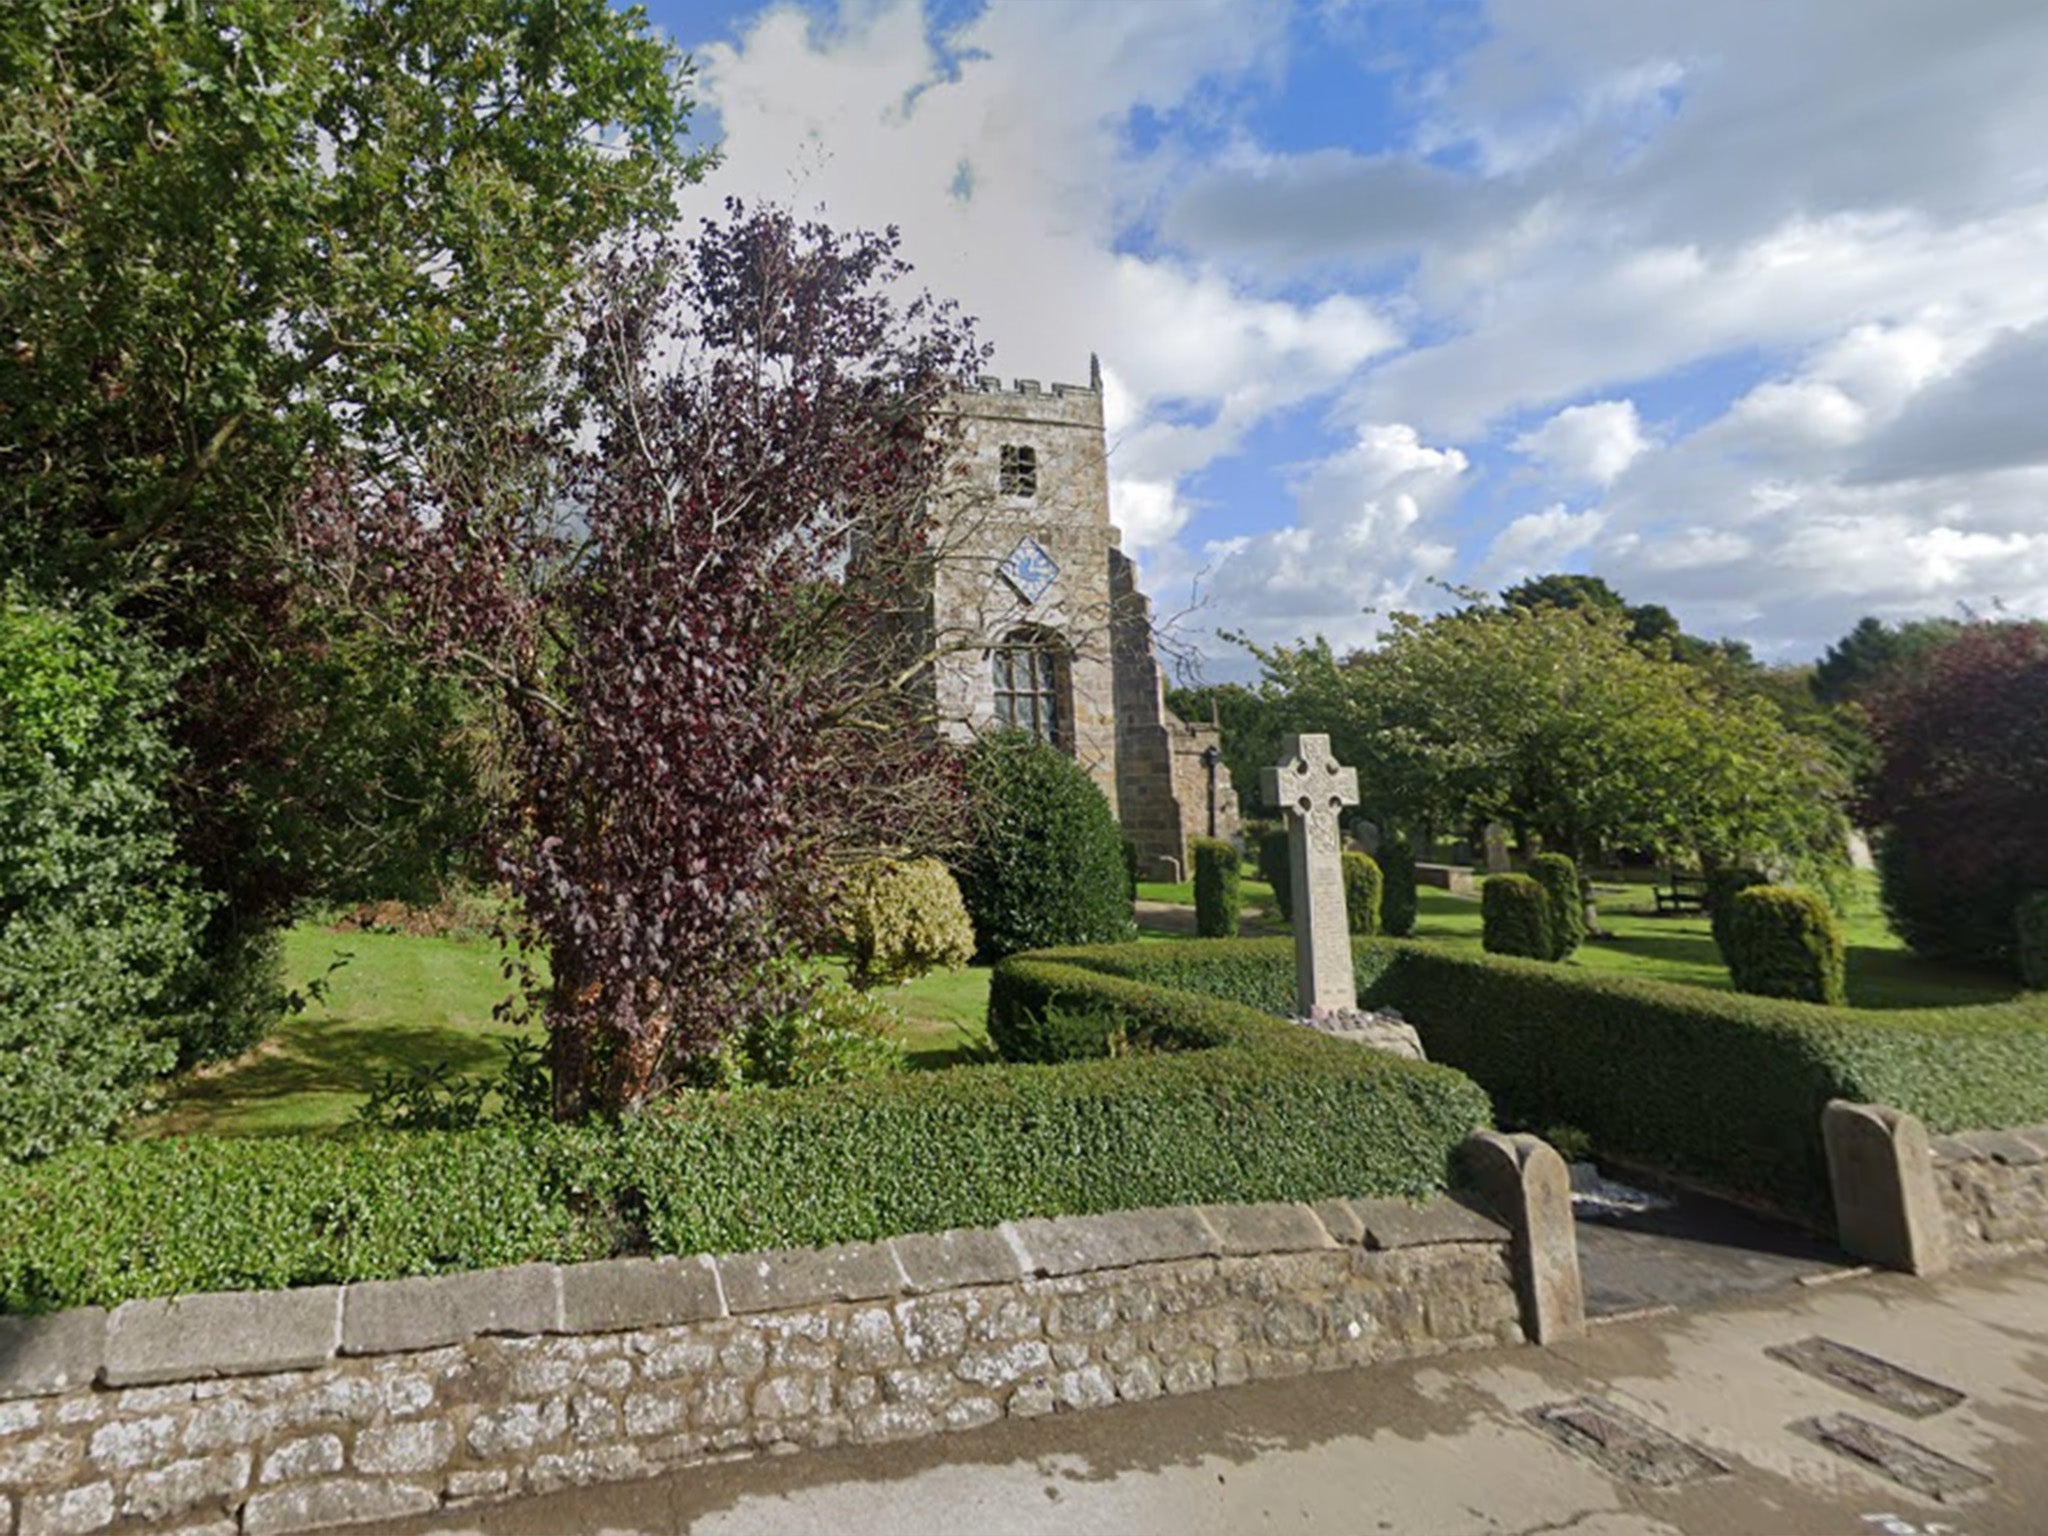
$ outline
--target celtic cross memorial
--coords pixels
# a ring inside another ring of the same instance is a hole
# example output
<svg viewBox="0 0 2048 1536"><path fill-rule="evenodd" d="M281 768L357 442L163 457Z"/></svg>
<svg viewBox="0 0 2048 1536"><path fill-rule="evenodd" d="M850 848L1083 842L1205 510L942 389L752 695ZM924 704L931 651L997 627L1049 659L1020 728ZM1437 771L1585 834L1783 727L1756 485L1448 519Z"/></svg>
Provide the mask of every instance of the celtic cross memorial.
<svg viewBox="0 0 2048 1536"><path fill-rule="evenodd" d="M1339 764L1331 753L1327 734L1308 734L1283 737L1281 762L1263 771L1263 793L1269 805L1286 813L1289 836L1289 859L1297 970L1298 1015L1307 1018L1354 1011L1357 1007L1352 955L1340 857L1339 814L1344 807L1359 803L1358 771Z"/></svg>

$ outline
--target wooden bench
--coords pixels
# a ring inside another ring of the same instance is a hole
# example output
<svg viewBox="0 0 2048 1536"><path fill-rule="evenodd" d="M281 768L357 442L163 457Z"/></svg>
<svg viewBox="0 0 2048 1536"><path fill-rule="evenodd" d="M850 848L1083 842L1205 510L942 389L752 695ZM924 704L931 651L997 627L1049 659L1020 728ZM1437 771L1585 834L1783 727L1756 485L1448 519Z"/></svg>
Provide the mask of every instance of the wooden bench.
<svg viewBox="0 0 2048 1536"><path fill-rule="evenodd" d="M1695 911L1704 912L1707 905L1707 881L1703 875L1670 870L1667 874L1667 885L1653 888L1656 910L1658 914Z"/></svg>

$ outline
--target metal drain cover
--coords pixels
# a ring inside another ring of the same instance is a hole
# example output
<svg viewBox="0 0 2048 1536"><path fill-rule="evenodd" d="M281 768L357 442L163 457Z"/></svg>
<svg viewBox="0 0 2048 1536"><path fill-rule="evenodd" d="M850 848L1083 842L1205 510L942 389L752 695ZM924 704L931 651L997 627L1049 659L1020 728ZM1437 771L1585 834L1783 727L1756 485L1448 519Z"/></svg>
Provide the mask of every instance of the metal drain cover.
<svg viewBox="0 0 2048 1536"><path fill-rule="evenodd" d="M1943 1502L1989 1485L1989 1476L1875 1424L1852 1415L1840 1414L1801 1421L1789 1426L1795 1432L1924 1496Z"/></svg>
<svg viewBox="0 0 2048 1536"><path fill-rule="evenodd" d="M1794 1343L1765 1348L1767 1356L1902 1415L1916 1419L1934 1416L1965 1401L1965 1394L1866 1353L1817 1335Z"/></svg>
<svg viewBox="0 0 2048 1536"><path fill-rule="evenodd" d="M1562 1443L1600 1464L1610 1472L1634 1482L1664 1487L1729 1473L1727 1465L1606 1400L1587 1397L1530 1410L1529 1417Z"/></svg>

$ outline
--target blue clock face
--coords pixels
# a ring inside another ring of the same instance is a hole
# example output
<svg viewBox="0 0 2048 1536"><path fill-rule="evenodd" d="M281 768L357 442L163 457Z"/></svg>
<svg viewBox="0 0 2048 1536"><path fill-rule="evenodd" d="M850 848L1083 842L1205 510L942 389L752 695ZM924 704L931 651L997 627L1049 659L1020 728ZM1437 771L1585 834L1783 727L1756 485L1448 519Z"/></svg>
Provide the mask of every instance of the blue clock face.
<svg viewBox="0 0 2048 1536"><path fill-rule="evenodd" d="M1002 563L998 571L1028 604L1036 604L1059 576L1058 567L1044 549L1031 537L1025 536Z"/></svg>

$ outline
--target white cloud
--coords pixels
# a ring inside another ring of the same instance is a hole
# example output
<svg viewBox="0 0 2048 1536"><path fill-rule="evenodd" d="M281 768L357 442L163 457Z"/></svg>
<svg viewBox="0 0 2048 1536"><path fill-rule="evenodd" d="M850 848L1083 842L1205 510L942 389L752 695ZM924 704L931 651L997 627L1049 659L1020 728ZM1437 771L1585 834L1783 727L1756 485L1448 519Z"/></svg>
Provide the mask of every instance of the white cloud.
<svg viewBox="0 0 2048 1536"><path fill-rule="evenodd" d="M1539 511L1515 518L1495 536L1488 547L1481 571L1485 586L1496 589L1514 584L1527 577L1556 570L1569 562L1601 533L1607 516L1598 509L1574 512L1561 504L1553 504Z"/></svg>
<svg viewBox="0 0 2048 1536"><path fill-rule="evenodd" d="M1274 532L1237 537L1211 550L1220 557L1207 591L1232 626L1263 642L1285 642L1314 632L1343 648L1363 644L1378 632L1386 611L1428 603L1428 579L1448 574L1456 553L1435 521L1457 498L1470 465L1461 451L1427 445L1405 424L1376 424L1361 430L1351 447L1308 468L1293 486L1297 522Z"/></svg>
<svg viewBox="0 0 2048 1536"><path fill-rule="evenodd" d="M1643 433L1633 400L1608 400L1566 408L1536 428L1514 439L1513 448L1542 466L1552 478L1567 482L1608 486L1651 445Z"/></svg>
<svg viewBox="0 0 2048 1536"><path fill-rule="evenodd" d="M819 205L838 224L901 227L920 280L977 316L1004 375L1079 380L1092 352L1104 362L1115 515L1135 550L1156 551L1191 515L1177 482L1237 448L1262 420L1347 381L1361 364L1398 346L1400 335L1367 299L1348 294L1279 300L1198 261L1117 250L1127 206L1144 197L1163 165L1123 154L1121 124L1134 106L1170 107L1210 79L1269 69L1287 17L1279 6L1222 0L1177 0L1173 6L1104 6L1084 0L997 0L954 34L936 41L916 0L842 5L836 25L823 27L792 7L768 10L737 41L701 47L702 89L726 131L724 164L695 194L702 209L731 194Z"/></svg>
<svg viewBox="0 0 2048 1536"><path fill-rule="evenodd" d="M2048 320L2026 329L2002 333L1947 377L1936 380L1912 395L1858 468L1856 479L1893 480L1964 474L2048 463Z"/></svg>
<svg viewBox="0 0 2048 1536"><path fill-rule="evenodd" d="M980 316L1004 374L1075 380L1099 351L1108 385L1113 511L1164 609L1208 566L1209 620L1273 640L1321 629L1343 644L1372 634L1361 607L1428 604L1431 574L1501 581L1566 562L1604 574L1632 599L1670 603L1694 630L1741 629L1763 649L1810 656L1866 612L1944 611L1960 601L2048 613L2048 443L2036 425L2048 387L2047 23L2036 0L1737 0L1679 7L1592 0L1487 0L1469 28L1391 49L1359 74L1376 137L1283 149L1260 143L1244 103L1290 89L1285 50L1354 8L1220 0L1113 6L1086 0L994 0L945 38L914 0L846 0L830 26L789 7L767 10L734 41L696 47L728 155L699 198L776 197L854 225L900 224L921 278ZM1255 507L1194 501L1190 478L1235 453L1262 452L1276 422L1336 429L1345 445L1320 463L1271 466L1272 494ZM1474 473L1512 450L1541 472ZM1168 125L1141 139L1128 131L1137 108Z"/></svg>

